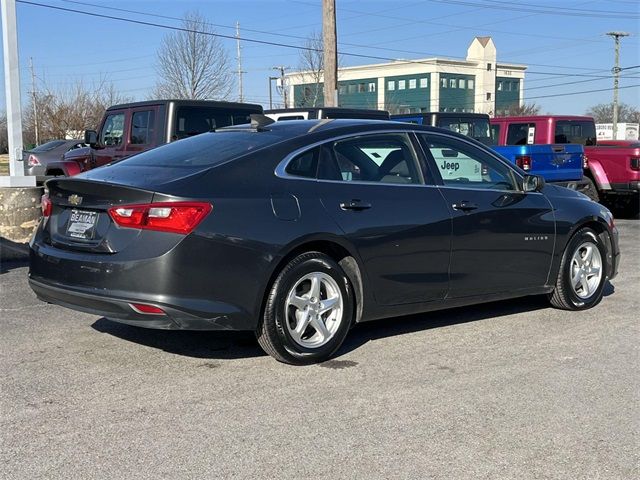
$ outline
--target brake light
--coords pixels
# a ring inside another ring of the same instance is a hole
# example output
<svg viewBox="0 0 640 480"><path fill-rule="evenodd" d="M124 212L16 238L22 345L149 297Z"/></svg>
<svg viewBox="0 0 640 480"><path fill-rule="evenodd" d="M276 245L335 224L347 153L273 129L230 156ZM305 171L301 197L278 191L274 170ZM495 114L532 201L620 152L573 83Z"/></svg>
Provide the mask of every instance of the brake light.
<svg viewBox="0 0 640 480"><path fill-rule="evenodd" d="M211 204L202 202L169 202L165 203L158 203L134 205L113 206L107 211L116 224L122 227L170 232L182 234L189 234L212 210Z"/></svg>
<svg viewBox="0 0 640 480"><path fill-rule="evenodd" d="M130 307L137 313L148 315L166 315L166 313L160 308L152 305L137 303L129 303Z"/></svg>
<svg viewBox="0 0 640 480"><path fill-rule="evenodd" d="M52 211L52 203L47 193L41 196L41 205L42 213L43 217L48 217L51 215Z"/></svg>
<svg viewBox="0 0 640 480"><path fill-rule="evenodd" d="M630 158L630 168L637 171L640 170L640 157Z"/></svg>
<svg viewBox="0 0 640 480"><path fill-rule="evenodd" d="M36 166L41 165L41 164L37 158L37 157L31 154L28 158L28 165L31 166Z"/></svg>
<svg viewBox="0 0 640 480"><path fill-rule="evenodd" d="M526 155L520 155L516 156L516 165L521 168L525 171L530 171L532 167L532 160L530 156Z"/></svg>

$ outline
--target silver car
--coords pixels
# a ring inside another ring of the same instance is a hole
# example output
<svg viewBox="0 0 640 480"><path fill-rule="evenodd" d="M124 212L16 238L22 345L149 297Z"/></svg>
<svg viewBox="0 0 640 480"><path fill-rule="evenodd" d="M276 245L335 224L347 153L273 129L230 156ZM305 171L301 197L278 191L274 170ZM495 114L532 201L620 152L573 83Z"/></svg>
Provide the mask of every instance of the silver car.
<svg viewBox="0 0 640 480"><path fill-rule="evenodd" d="M84 141L77 139L72 139L68 140L52 140L27 151L23 151L23 160L25 167L25 175L44 176L46 173L48 163L59 161L64 154L71 150L85 146Z"/></svg>

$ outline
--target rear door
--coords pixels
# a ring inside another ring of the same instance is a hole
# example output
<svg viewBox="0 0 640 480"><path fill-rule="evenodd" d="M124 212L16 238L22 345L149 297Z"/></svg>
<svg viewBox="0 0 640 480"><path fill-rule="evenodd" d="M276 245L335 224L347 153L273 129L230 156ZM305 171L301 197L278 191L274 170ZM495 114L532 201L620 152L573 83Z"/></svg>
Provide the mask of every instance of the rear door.
<svg viewBox="0 0 640 480"><path fill-rule="evenodd" d="M104 121L100 130L98 139L99 143L103 148L95 150L93 157L93 163L92 168L104 165L113 161L123 158L126 154L126 144L125 133L128 129L129 121L128 115L129 111L127 108L122 110L111 110L107 112Z"/></svg>
<svg viewBox="0 0 640 480"><path fill-rule="evenodd" d="M450 274L451 278L450 297L461 297L526 289L546 285L554 246L555 225L551 206L545 196L536 192L523 192L518 185L518 177L510 167L489 153L468 141L434 133L421 133L420 136L428 161L438 172L442 184L440 188L452 215L452 248Z"/></svg>
<svg viewBox="0 0 640 480"><path fill-rule="evenodd" d="M448 291L451 221L449 212L437 187L426 185L418 161L414 136L403 132L365 134L329 142L321 148L318 168L319 194L325 208L358 251L377 302L382 305L394 305L443 299Z"/></svg>
<svg viewBox="0 0 640 480"><path fill-rule="evenodd" d="M127 131L126 152L127 156L143 151L148 150L161 143L159 129L159 119L158 114L159 106L147 106L134 108L130 110L131 121Z"/></svg>

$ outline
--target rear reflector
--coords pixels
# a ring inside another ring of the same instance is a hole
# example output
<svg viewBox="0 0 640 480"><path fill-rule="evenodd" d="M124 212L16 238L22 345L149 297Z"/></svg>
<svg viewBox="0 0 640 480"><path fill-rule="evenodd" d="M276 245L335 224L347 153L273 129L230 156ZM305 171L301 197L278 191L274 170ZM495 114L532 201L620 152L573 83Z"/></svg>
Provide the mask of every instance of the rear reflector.
<svg viewBox="0 0 640 480"><path fill-rule="evenodd" d="M137 303L129 303L130 307L137 313L149 315L166 315L166 313L160 308L152 305Z"/></svg>
<svg viewBox="0 0 640 480"><path fill-rule="evenodd" d="M530 156L526 155L518 155L520 156L516 156L516 165L523 169L525 171L530 171L532 167L532 160Z"/></svg>
<svg viewBox="0 0 640 480"><path fill-rule="evenodd" d="M184 234L190 233L212 210L211 204L202 202L169 202L161 203L117 206L109 209L109 214L116 224L122 227L152 230Z"/></svg>
<svg viewBox="0 0 640 480"><path fill-rule="evenodd" d="M42 213L43 217L48 217L51 215L52 209L52 203L47 193L41 196L41 205Z"/></svg>

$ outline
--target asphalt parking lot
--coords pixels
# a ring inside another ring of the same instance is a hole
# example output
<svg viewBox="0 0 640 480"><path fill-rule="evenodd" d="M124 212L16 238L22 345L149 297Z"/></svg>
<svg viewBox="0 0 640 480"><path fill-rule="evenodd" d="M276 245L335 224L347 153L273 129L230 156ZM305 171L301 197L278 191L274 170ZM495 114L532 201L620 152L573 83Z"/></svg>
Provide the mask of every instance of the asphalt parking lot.
<svg viewBox="0 0 640 480"><path fill-rule="evenodd" d="M293 478L424 479L505 478L627 479L640 477L640 396L639 353L640 221L619 220L623 263L601 304L593 310L574 314L549 308L545 300L536 297L377 322L355 327L337 359L318 366L291 368L264 355L251 335L152 331L114 324L104 319L39 302L27 287L25 264L3 264L0 273L0 477L13 479L254 478L276 479Z"/></svg>

